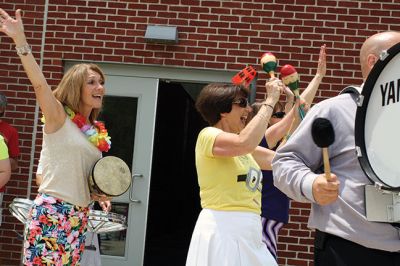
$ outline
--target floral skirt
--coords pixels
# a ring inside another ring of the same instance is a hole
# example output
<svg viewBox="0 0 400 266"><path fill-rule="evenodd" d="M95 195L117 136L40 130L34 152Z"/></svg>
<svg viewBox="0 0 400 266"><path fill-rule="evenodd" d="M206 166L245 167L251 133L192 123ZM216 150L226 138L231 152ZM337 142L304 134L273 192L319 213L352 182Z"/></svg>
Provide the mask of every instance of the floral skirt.
<svg viewBox="0 0 400 266"><path fill-rule="evenodd" d="M25 230L24 251L24 265L34 266L35 265L68 265L66 266L78 265L85 245L85 239L86 227L88 219L88 208L74 205L48 195L39 193L36 198L32 207Z"/></svg>

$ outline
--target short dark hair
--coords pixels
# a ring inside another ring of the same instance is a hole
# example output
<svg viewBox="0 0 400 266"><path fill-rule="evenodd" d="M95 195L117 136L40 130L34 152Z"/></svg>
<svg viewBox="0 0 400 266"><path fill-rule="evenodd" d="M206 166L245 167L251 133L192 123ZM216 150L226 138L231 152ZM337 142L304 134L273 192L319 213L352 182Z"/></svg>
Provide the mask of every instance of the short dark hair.
<svg viewBox="0 0 400 266"><path fill-rule="evenodd" d="M247 88L227 83L211 83L204 87L197 98L196 103L196 108L202 116L205 121L212 126L216 124L221 118L221 113L227 113L231 112L232 108L232 102L240 96L241 97L247 98L249 93Z"/></svg>

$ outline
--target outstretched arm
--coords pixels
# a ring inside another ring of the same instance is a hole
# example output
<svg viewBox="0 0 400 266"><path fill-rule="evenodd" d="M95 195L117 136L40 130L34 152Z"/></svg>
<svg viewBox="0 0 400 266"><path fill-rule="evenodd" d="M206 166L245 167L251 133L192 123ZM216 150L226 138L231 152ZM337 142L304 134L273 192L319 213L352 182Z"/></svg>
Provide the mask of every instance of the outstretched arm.
<svg viewBox="0 0 400 266"><path fill-rule="evenodd" d="M275 148L278 143L289 131L293 121L294 121L296 116L298 116L298 114L297 110L298 104L295 105L296 109L292 107L290 111L283 117L281 121L280 121L275 124L268 127L265 133L265 137L269 148Z"/></svg>
<svg viewBox="0 0 400 266"><path fill-rule="evenodd" d="M292 109L294 104L294 95L292 91L289 87L285 86L286 101L285 106L285 110L284 110L287 115Z"/></svg>
<svg viewBox="0 0 400 266"><path fill-rule="evenodd" d="M336 175L332 174L330 179L327 179L324 174L319 174L319 170L323 164L323 159L321 149L315 143L310 133L313 121L317 117L330 117L329 114L333 113L330 104L326 104L314 106L301 123L296 132L285 145L281 147L277 150L272 163L274 175L274 185L292 199L301 202L312 202L324 205L330 204L335 201L338 195L338 190L340 183ZM331 156L336 156L335 152L330 152Z"/></svg>
<svg viewBox="0 0 400 266"><path fill-rule="evenodd" d="M14 40L15 45L26 73L33 86L37 100L42 111L46 118L45 130L49 133L56 131L64 122L66 115L60 102L57 101L52 92L39 66L33 56L31 52L29 44L27 42L22 21L21 12L20 8L16 11L14 20L7 12L0 8L0 31L4 33Z"/></svg>
<svg viewBox="0 0 400 266"><path fill-rule="evenodd" d="M252 152L252 155L255 160L259 166L262 170L272 170L272 165L271 165L273 157L274 157L275 153L275 151L259 146Z"/></svg>
<svg viewBox="0 0 400 266"><path fill-rule="evenodd" d="M298 109L299 102L296 100L296 108L293 108L293 94L287 87L285 88L287 99L285 107L286 116L282 120L268 128L265 133L265 137L267 141L269 147L275 147L278 142L287 134L291 134L296 129L300 122L300 119L296 119L296 113ZM321 82L326 73L326 45L322 45L320 50L319 55L317 72L314 77L308 85L306 89L302 92L300 96L303 101L304 99L304 103L308 108L312 103L316 93Z"/></svg>
<svg viewBox="0 0 400 266"><path fill-rule="evenodd" d="M283 85L278 79L272 79L266 83L267 97L263 105L258 112L250 121L239 134L234 133L222 132L216 137L213 147L213 155L218 156L237 156L253 152L256 147L257 147L266 131L268 122L272 114L274 106L279 98ZM221 114L222 117L221 122L222 129L230 127L224 119L225 114Z"/></svg>
<svg viewBox="0 0 400 266"><path fill-rule="evenodd" d="M287 114L281 121L272 126L267 129L265 136L267 140L269 147L275 147L278 141L282 139L286 134L291 135L297 127L301 121L297 116L297 110L299 105L304 103L296 101L296 107L292 108L290 112L287 112L288 106L285 106L285 110ZM312 103L315 96L318 88L322 80L326 73L326 45L321 46L318 63L317 73L307 87L301 94L301 98L304 102L305 108L308 109ZM287 93L289 101L292 98ZM284 140L281 145L286 141ZM292 103L290 105L294 106Z"/></svg>
<svg viewBox="0 0 400 266"><path fill-rule="evenodd" d="M301 98L305 100L305 102L309 105L311 105L316 94L316 92L322 80L326 73L326 45L324 44L325 45L321 46L318 63L318 66L316 74L307 87L301 94Z"/></svg>

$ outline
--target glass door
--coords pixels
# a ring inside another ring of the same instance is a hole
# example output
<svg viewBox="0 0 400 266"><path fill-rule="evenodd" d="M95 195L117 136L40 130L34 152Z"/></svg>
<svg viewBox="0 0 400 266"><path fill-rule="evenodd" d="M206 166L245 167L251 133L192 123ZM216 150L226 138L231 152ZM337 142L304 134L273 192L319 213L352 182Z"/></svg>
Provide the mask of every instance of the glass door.
<svg viewBox="0 0 400 266"><path fill-rule="evenodd" d="M110 213L110 221L114 214L120 214L126 217L128 226L126 230L98 234L102 264L104 266L139 266L143 264L144 249L148 207L149 190L151 171L153 143L157 97L158 79L127 76L106 75L106 95L102 113L98 120L104 121L111 137L112 146L109 152L103 156L116 156L124 160L132 171L132 185L126 193L112 200L112 209Z"/></svg>

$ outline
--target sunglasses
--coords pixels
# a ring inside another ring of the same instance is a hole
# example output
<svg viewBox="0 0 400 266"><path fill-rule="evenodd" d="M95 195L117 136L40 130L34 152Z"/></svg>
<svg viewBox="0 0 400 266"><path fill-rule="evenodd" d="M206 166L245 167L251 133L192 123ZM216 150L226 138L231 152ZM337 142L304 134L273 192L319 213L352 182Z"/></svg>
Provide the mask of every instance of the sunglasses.
<svg viewBox="0 0 400 266"><path fill-rule="evenodd" d="M232 104L237 104L239 107L243 108L245 108L249 105L248 102L247 98L240 98L232 102Z"/></svg>
<svg viewBox="0 0 400 266"><path fill-rule="evenodd" d="M285 112L281 112L283 111L279 112L276 112L273 114L272 115L273 118L283 118L285 116Z"/></svg>

